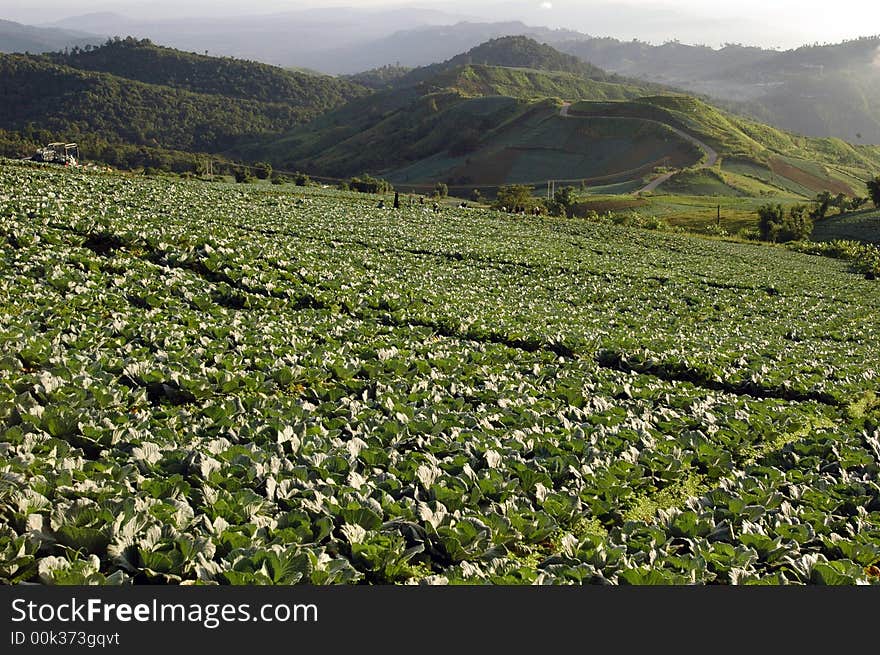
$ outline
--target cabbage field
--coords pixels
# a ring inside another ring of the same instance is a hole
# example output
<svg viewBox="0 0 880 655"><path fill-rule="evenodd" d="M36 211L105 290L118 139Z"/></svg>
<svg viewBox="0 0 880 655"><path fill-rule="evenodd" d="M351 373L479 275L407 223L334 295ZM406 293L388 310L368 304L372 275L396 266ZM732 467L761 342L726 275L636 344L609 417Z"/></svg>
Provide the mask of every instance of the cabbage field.
<svg viewBox="0 0 880 655"><path fill-rule="evenodd" d="M54 584L581 584L859 584L880 582L880 404L879 397L880 284L852 273L843 262L766 246L736 244L571 220L521 218L474 209L377 208L375 197L312 188L215 184L93 173L1 161L0 166L0 428L0 581Z"/></svg>

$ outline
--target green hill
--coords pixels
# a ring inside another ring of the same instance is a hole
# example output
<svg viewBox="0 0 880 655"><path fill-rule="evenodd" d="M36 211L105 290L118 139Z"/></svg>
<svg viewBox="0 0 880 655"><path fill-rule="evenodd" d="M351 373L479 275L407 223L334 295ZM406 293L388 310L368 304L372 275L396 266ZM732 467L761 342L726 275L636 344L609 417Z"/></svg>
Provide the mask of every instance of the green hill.
<svg viewBox="0 0 880 655"><path fill-rule="evenodd" d="M806 46L782 52L730 44L720 49L671 42L660 45L606 38L578 39L556 44L560 50L589 61L607 70L649 81L673 85L692 92L708 95L728 108L790 131L813 136L834 136L856 143L880 144L880 70L875 63L880 41L880 35L831 44Z"/></svg>
<svg viewBox="0 0 880 655"><path fill-rule="evenodd" d="M796 195L811 196L820 191L827 190L848 195L864 195L863 181L880 167L880 147L852 145L839 139L806 137L786 132L752 120L735 116L688 95L644 97L633 102L613 103L583 102L574 104L569 113L578 116L623 116L662 122L692 134L717 150L721 157L721 169L729 174L751 178L770 186Z"/></svg>
<svg viewBox="0 0 880 655"><path fill-rule="evenodd" d="M479 64L467 64L441 72L421 84L422 91L435 91L452 90L460 92L464 96L481 96L500 95L518 98L539 98L556 97L572 99L619 100L636 98L649 91L647 87L616 83L584 77L573 73L524 68L512 68Z"/></svg>
<svg viewBox="0 0 880 655"><path fill-rule="evenodd" d="M397 79L392 88L357 100L306 125L299 126L280 139L261 139L236 151L248 159L266 159L281 167L343 177L364 172L382 173L394 180L425 183L438 179L459 180L463 184L505 183L509 176L498 174L505 166L493 163L500 159L520 161L513 179L542 177L548 160L577 143L582 150L572 171L567 168L568 157L561 157L552 168L569 176L589 177L610 172L595 160L584 168L585 153L596 136L573 134L562 127L559 98L609 101L635 99L653 91L653 86L616 80L597 68L524 37L498 38L444 63L417 69ZM627 169L641 167L662 158L654 146L647 145L644 156L621 152ZM666 135L673 142L669 149L677 161L682 162L679 139ZM628 152L629 147L612 128L611 136L619 148ZM485 161L491 170L482 170L473 161ZM537 162L532 155L540 151L544 153ZM430 158L430 165L418 164Z"/></svg>
<svg viewBox="0 0 880 655"><path fill-rule="evenodd" d="M869 243L880 244L880 209L870 209L857 212L853 212L837 216L831 216L821 221L816 221L812 238L818 241L845 240L861 241Z"/></svg>
<svg viewBox="0 0 880 655"><path fill-rule="evenodd" d="M42 56L0 55L0 150L12 155L29 154L33 146L53 140L77 140L85 157L123 166L131 165L131 151L144 148L169 151L224 153L242 140L283 133L344 102L369 92L361 86L328 77L307 76L260 64L194 55L156 46L148 42L125 39L92 50ZM162 166L161 156L152 164Z"/></svg>
<svg viewBox="0 0 880 655"><path fill-rule="evenodd" d="M638 81L608 72L575 56L563 53L550 46L525 36L505 36L490 40L446 61L418 68L399 78L395 84L397 88L419 84L450 72L473 66L485 66L512 69L522 69L547 73L567 73L572 76L587 80L633 86L646 90L643 92L670 90L666 87L642 81Z"/></svg>
<svg viewBox="0 0 880 655"><path fill-rule="evenodd" d="M433 75L442 70L453 69L464 65L475 64L513 68L524 68L548 71L566 72L589 79L605 80L610 77L605 71L574 56L563 53L550 46L525 36L507 36L490 40L462 54L456 56L443 63L429 66L417 70L421 75L428 76Z"/></svg>
<svg viewBox="0 0 880 655"><path fill-rule="evenodd" d="M318 76L285 69L257 62L225 57L221 58L195 54L156 45L147 40L137 40L130 37L125 39L108 40L102 47L88 50L76 49L67 53L54 53L45 56L54 63L82 70L108 73L122 78L204 94L244 99L267 103L282 103L316 112L325 111L367 93L366 89L358 84L328 76Z"/></svg>
<svg viewBox="0 0 880 655"><path fill-rule="evenodd" d="M685 169L712 164L711 170L684 171L666 182L659 191L698 195L762 196L778 194L810 198L823 189L849 196L864 195L863 180L880 167L880 148L852 145L839 140L802 137L727 113L700 100L680 94L652 95L650 88L604 80L596 80L566 72L465 63L455 68L441 67L420 82L361 99L295 129L280 139L249 145L241 151L249 158L265 158L282 167L341 177L367 172L383 176L404 188L443 181L463 192L475 187L554 180L600 186L631 181L640 189L654 176L655 169ZM562 117L560 98L576 101ZM718 152L710 163L708 153L697 141ZM425 78L425 69L413 73Z"/></svg>

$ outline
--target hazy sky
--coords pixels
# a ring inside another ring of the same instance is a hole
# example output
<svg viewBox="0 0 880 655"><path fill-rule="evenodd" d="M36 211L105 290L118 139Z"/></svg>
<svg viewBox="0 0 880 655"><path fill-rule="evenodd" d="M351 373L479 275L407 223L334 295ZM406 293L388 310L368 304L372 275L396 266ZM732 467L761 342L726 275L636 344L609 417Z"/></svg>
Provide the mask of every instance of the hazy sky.
<svg viewBox="0 0 880 655"><path fill-rule="evenodd" d="M36 24L51 22L73 15L99 11L110 11L139 18L178 17L196 15L228 15L296 10L322 6L351 7L414 6L440 10L479 20L524 20L530 24L570 28L598 36L613 36L626 39L637 38L657 42L677 38L685 42L698 42L713 45L728 42L787 47L814 42L831 42L880 32L880 2L860 0L739 0L724 3L702 0L497 0L488 2L458 0L397 2L386 0L264 0L248 3L234 0L0 0L0 18Z"/></svg>

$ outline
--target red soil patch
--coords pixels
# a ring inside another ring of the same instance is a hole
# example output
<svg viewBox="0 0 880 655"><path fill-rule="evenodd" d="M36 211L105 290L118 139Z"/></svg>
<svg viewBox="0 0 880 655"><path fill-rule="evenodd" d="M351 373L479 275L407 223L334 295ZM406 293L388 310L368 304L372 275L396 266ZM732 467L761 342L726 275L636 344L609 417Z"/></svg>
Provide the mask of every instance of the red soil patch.
<svg viewBox="0 0 880 655"><path fill-rule="evenodd" d="M772 158L769 163L772 172L795 182L813 191L819 192L826 190L836 194L841 193L851 197L856 195L852 188L842 181L831 178L820 178L793 165L783 160L776 158Z"/></svg>

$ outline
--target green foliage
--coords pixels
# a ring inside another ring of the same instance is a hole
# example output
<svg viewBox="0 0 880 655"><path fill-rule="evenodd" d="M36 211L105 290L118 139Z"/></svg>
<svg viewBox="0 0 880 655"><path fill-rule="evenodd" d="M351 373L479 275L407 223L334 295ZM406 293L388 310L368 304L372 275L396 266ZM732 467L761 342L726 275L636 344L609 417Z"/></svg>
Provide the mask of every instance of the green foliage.
<svg viewBox="0 0 880 655"><path fill-rule="evenodd" d="M512 213L531 212L542 205L541 200L533 196L533 190L531 186L525 185L509 185L499 187L495 201L492 206L498 210Z"/></svg>
<svg viewBox="0 0 880 655"><path fill-rule="evenodd" d="M363 193L380 194L390 193L394 190L392 185L388 181L365 174L359 177L354 177L343 184L343 188Z"/></svg>
<svg viewBox="0 0 880 655"><path fill-rule="evenodd" d="M867 182L867 187L870 198L876 208L880 208L880 174Z"/></svg>
<svg viewBox="0 0 880 655"><path fill-rule="evenodd" d="M813 221L809 214L809 208L805 205L797 205L790 207L787 213L780 203L761 206L758 210L760 235L763 241L781 242L808 240L813 230Z"/></svg>
<svg viewBox="0 0 880 655"><path fill-rule="evenodd" d="M438 198L446 198L449 194L448 185L442 182L438 182L433 189L432 196Z"/></svg>
<svg viewBox="0 0 880 655"><path fill-rule="evenodd" d="M233 175L237 183L253 183L256 179L252 173L250 167L244 166L238 166L233 169Z"/></svg>
<svg viewBox="0 0 880 655"><path fill-rule="evenodd" d="M272 168L271 164L264 162L259 162L253 165L252 169L256 177L263 180L270 179L272 175Z"/></svg>
<svg viewBox="0 0 880 655"><path fill-rule="evenodd" d="M412 69L407 67L394 65L387 65L374 69L355 74L344 76L344 79L374 90L381 90L388 87L411 71Z"/></svg>
<svg viewBox="0 0 880 655"><path fill-rule="evenodd" d="M797 247L800 251L847 261L851 263L854 271L863 274L869 279L880 279L880 246L854 241L838 240L805 244Z"/></svg>
<svg viewBox="0 0 880 655"><path fill-rule="evenodd" d="M495 212L449 207L441 220L419 205L386 212L361 195L316 187L296 190L109 174L3 160L0 164L0 306L0 517L0 582L19 584L567 584L877 584L880 543L876 522L879 418L876 397L880 285L855 276L837 262L777 248L641 230L609 223L502 216Z"/></svg>
<svg viewBox="0 0 880 655"><path fill-rule="evenodd" d="M110 74L117 77L143 82L148 84L185 90L198 94L244 99L262 103L284 104L320 112L340 105L351 99L365 95L366 91L361 85L333 77L309 75L258 62L228 57L214 57L187 52L154 44L147 39L117 38L106 40L103 46L87 50L79 48L45 55L45 59L61 66Z"/></svg>
<svg viewBox="0 0 880 655"><path fill-rule="evenodd" d="M568 217L573 216L574 207L578 200L578 190L574 187L568 186L557 190L548 206L549 211L552 215Z"/></svg>
<svg viewBox="0 0 880 655"><path fill-rule="evenodd" d="M109 41L104 47L42 56L0 55L0 77L7 82L0 87L0 130L19 135L29 145L25 154L32 154L32 146L57 140L78 141L83 158L125 168L149 166L163 170L194 170L191 156L186 166L180 165L181 152L225 152L245 137L279 133L366 92L363 88L328 77L303 76L255 62L206 57L161 47L129 38Z"/></svg>
<svg viewBox="0 0 880 655"><path fill-rule="evenodd" d="M827 215L827 213L834 200L829 191L821 191L816 197L814 201L814 207L811 213L811 217L815 220L823 220Z"/></svg>

